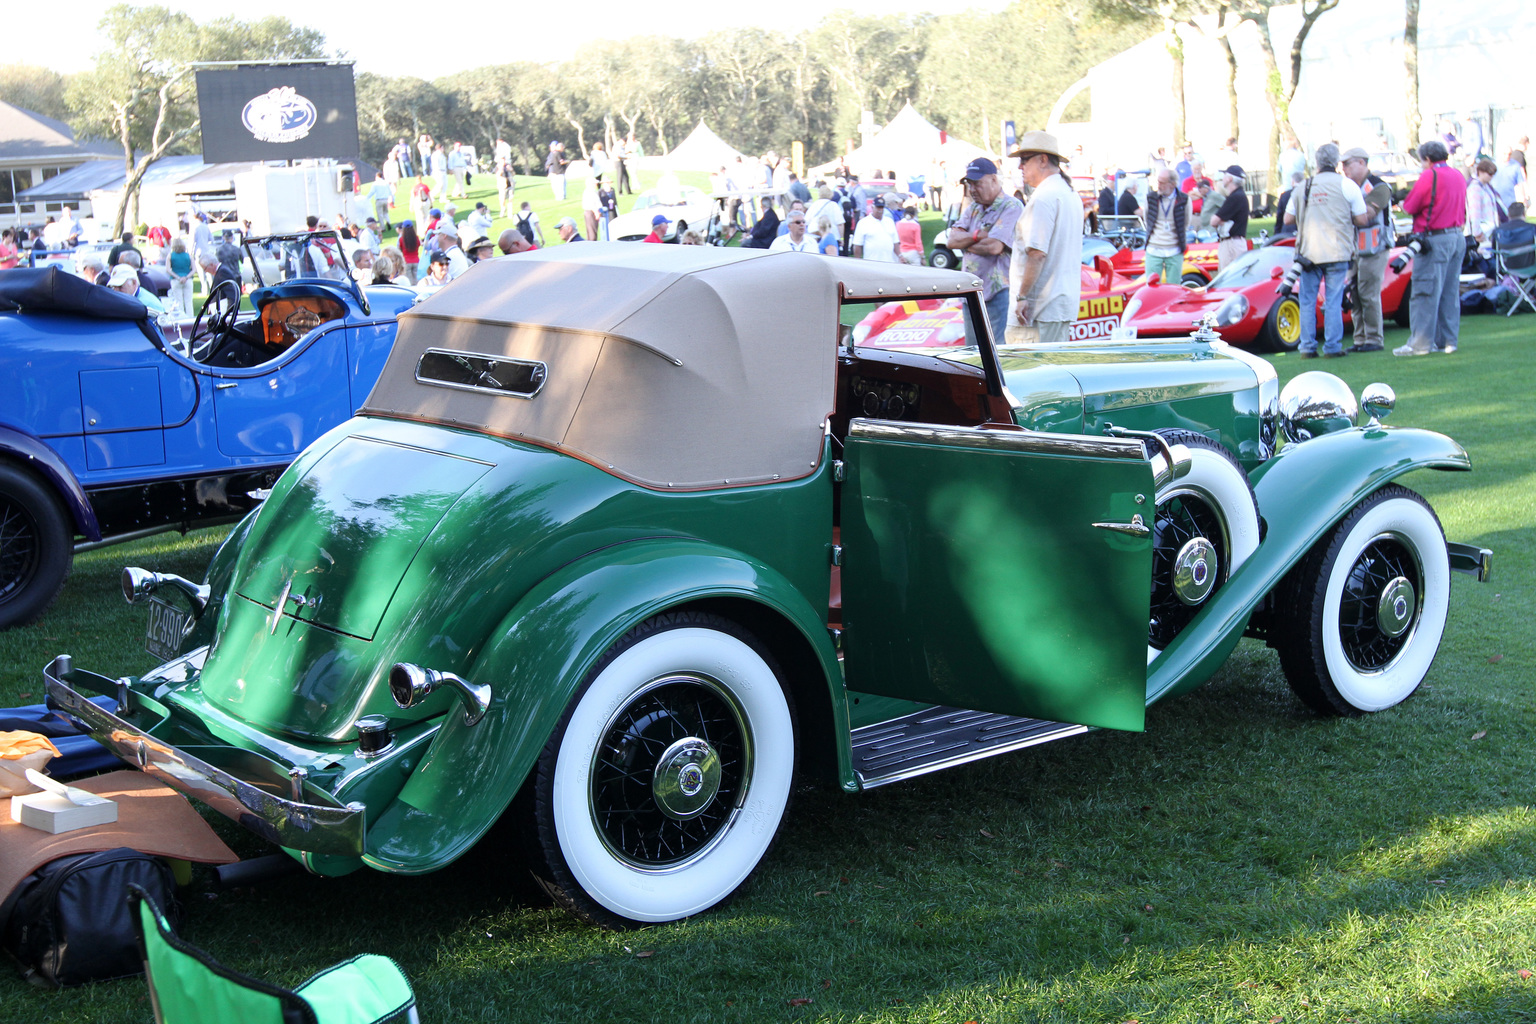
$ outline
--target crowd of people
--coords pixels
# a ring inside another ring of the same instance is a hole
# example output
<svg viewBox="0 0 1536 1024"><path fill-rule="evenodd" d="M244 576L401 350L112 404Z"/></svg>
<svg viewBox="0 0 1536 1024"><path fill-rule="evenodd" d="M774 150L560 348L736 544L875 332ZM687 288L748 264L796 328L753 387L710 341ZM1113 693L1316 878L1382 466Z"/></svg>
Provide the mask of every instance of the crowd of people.
<svg viewBox="0 0 1536 1024"><path fill-rule="evenodd" d="M1062 340L1076 315L1081 239L1112 217L1133 222L1145 247L1146 275L1178 282L1191 238L1212 238L1223 268L1248 249L1248 222L1261 200L1237 156L1237 139L1227 139L1213 166L1189 143L1148 153L1141 172L1110 163L1098 177L1080 146L1067 154L1053 135L1027 132L1002 167L986 156L971 161L953 182L939 159L920 177L876 170L863 179L841 163L807 183L776 152L735 160L710 176L717 213L707 224L676 225L658 209L645 243L726 244L739 234L741 246L920 265L926 261L918 208L942 209L946 195L960 202L945 243L980 281L994 336ZM1325 295L1321 340L1310 317L1301 317L1302 357L1344 355L1340 301L1349 279L1358 295L1351 352L1384 348L1379 291L1393 246L1414 240L1416 265L1410 301L1413 332L1399 356L1456 351L1462 270L1476 267L1496 279L1496 250L1523 236L1529 191L1523 138L1498 163L1449 139L1432 139L1415 152L1424 169L1399 209L1414 218L1412 234L1399 239L1393 190L1370 168L1371 152L1325 143L1308 158L1290 136L1277 162L1276 234L1296 234L1301 304ZM475 147L422 135L412 144L401 138L357 198L370 214L357 223L341 215L307 221L316 235L304 272L408 287L429 296L482 259L528 251L551 244L531 203L518 197L510 145L497 138L490 158L498 209L466 199L482 164ZM154 308L190 316L196 279L207 295L220 278L240 281L241 249L201 213L176 225L127 233L105 258L93 254L78 260L81 274L107 287L138 295ZM582 218L563 217L552 232L561 244L606 237L606 225L618 212L618 196L634 192L630 162L644 154L633 136L593 146L584 160ZM68 207L39 229L0 232L0 269L18 264L27 248L57 252L79 241L81 225ZM543 167L554 199L564 199L574 158L558 139L550 143ZM163 299L154 293L146 267L159 265L171 284ZM1085 176L1103 185L1085 207L1078 191ZM410 216L396 217L402 181ZM513 223L496 234L496 219Z"/></svg>

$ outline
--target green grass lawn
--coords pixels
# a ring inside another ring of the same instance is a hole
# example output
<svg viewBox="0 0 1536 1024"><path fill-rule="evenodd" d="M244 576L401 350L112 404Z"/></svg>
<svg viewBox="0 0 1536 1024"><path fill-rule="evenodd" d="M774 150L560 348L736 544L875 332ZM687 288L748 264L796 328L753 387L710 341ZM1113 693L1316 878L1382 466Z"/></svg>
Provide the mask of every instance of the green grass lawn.
<svg viewBox="0 0 1536 1024"><path fill-rule="evenodd" d="M364 871L336 881L297 876L256 889L208 895L201 874L187 900L186 935L235 968L287 984L362 950L394 956L415 984L426 1022L617 1021L1059 1022L1065 1024L1284 1022L1536 1022L1536 931L1536 672L1536 470L1529 448L1536 429L1533 318L1466 320L1458 355L1407 360L1374 353L1328 364L1356 389L1378 379L1395 387L1400 403L1391 423L1443 429L1471 451L1473 474L1418 472L1405 481L1431 499L1450 537L1495 549L1495 578L1485 586L1456 575L1446 640L1424 686L1403 706L1362 720L1319 719L1289 694L1272 652L1249 640L1205 688L1151 708L1144 734L1102 731L851 797L823 785L798 791L779 843L731 906L680 924L624 933L597 931L537 900L523 881L510 837L494 835L467 859L435 875L405 879ZM116 571L126 562L199 577L223 530L83 553L59 605L37 625L0 635L0 706L38 698L40 667L60 651L108 676L143 671L142 616L117 596ZM143 1022L151 1017L142 980L124 980L56 994L36 990L0 970L0 1021ZM1319 364L1272 356L1284 379ZM220 820L216 827L244 853L256 843Z"/></svg>

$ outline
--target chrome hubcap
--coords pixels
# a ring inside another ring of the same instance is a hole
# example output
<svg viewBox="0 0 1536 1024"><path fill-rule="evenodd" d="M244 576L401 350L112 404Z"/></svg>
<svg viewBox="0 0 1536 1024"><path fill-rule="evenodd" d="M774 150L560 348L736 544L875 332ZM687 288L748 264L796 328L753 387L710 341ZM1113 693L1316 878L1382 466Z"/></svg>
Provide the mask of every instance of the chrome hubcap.
<svg viewBox="0 0 1536 1024"><path fill-rule="evenodd" d="M652 790L655 801L664 814L675 820L687 820L700 814L710 805L719 790L722 776L720 758L712 746L705 740L690 735L672 743L662 754L653 773Z"/></svg>
<svg viewBox="0 0 1536 1024"><path fill-rule="evenodd" d="M1204 537L1195 537L1184 544L1174 559L1173 590L1179 601L1188 606L1194 606L1203 602L1210 594L1218 577L1219 562L1215 546Z"/></svg>
<svg viewBox="0 0 1536 1024"><path fill-rule="evenodd" d="M1396 576L1383 588L1378 602L1377 623L1382 632L1389 637L1396 638L1406 632L1412 622L1416 608L1416 596L1414 588L1408 579L1402 576Z"/></svg>

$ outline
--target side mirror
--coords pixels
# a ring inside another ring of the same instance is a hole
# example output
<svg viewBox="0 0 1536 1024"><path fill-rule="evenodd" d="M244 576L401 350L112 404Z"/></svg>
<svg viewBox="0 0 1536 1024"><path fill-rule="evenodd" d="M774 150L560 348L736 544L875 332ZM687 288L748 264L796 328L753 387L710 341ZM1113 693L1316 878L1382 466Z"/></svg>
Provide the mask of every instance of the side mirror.
<svg viewBox="0 0 1536 1024"><path fill-rule="evenodd" d="M1278 280L1283 276L1284 272L1283 268L1276 266L1271 268L1270 275L1269 274L1271 280Z"/></svg>

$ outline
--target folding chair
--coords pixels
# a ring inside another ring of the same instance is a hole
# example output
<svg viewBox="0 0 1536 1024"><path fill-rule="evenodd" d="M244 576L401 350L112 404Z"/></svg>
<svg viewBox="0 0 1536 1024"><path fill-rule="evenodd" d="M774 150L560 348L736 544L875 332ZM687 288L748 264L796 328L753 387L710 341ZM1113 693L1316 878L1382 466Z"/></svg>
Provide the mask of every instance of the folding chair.
<svg viewBox="0 0 1536 1024"><path fill-rule="evenodd" d="M1525 304L1536 314L1536 227L1519 221L1511 221L1493 231L1494 252L1499 279L1510 278L1513 282L1518 295L1505 316L1511 316Z"/></svg>
<svg viewBox="0 0 1536 1024"><path fill-rule="evenodd" d="M418 1024L414 994L405 976L391 959L378 955L360 955L317 974L293 991L235 972L176 936L160 909L142 888L131 885L129 898L156 1024L315 1024L375 1024L398 1020Z"/></svg>

